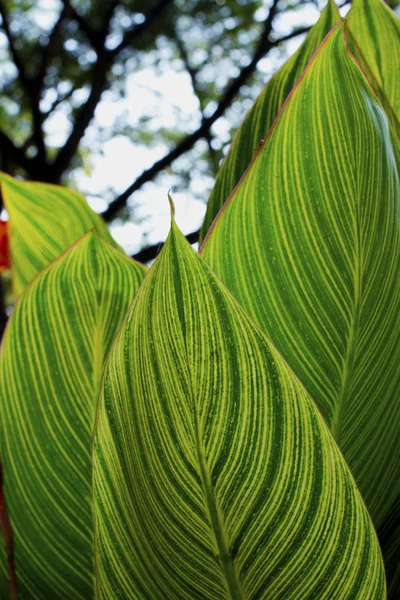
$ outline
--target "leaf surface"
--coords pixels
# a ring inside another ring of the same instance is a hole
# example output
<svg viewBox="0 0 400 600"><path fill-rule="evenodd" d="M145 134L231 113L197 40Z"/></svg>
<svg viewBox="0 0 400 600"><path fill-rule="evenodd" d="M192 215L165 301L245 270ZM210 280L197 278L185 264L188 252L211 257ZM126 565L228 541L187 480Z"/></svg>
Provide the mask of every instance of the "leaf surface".
<svg viewBox="0 0 400 600"><path fill-rule="evenodd" d="M9 241L11 257L14 294L17 298L36 274L90 230L95 228L98 234L113 246L119 248L109 233L106 225L100 216L91 209L83 196L79 193L60 186L33 182L20 181L1 173L0 178L0 188L3 201L9 215Z"/></svg>
<svg viewBox="0 0 400 600"><path fill-rule="evenodd" d="M318 21L311 29L302 45L295 53L277 72L269 81L244 120L235 137L231 147L219 171L215 184L208 201L206 214L200 235L200 243L204 239L214 219L228 197L239 181L279 112L287 96L321 42L333 26L340 21L340 16L333 0L329 0Z"/></svg>
<svg viewBox="0 0 400 600"><path fill-rule="evenodd" d="M398 361L400 324L397 317L399 302L399 147L395 136L391 136L382 108L346 49L341 25L328 38L288 101L283 113L241 184L226 204L202 250L204 257L277 345L316 400L342 447L350 452L349 461L365 494L370 496L370 510L375 516L385 512L397 492L388 484L394 475L390 468L385 476L382 463L393 466L398 445L393 432L399 418L394 395L399 385ZM351 461L352 443L365 450L356 453L360 464ZM372 477L378 488L363 489L361 472L368 483ZM384 430L386 434L386 445L376 443ZM382 504L382 491L386 488L390 497ZM375 420L374 432L368 430L373 415ZM371 474L371 460L375 462L376 472ZM377 445L382 451L372 452ZM263 174L273 173L273 179Z"/></svg>
<svg viewBox="0 0 400 600"><path fill-rule="evenodd" d="M400 596L400 497L399 495L387 515L385 520L379 528L377 532L379 541L385 561L385 569L388 586L388 600L397 600Z"/></svg>
<svg viewBox="0 0 400 600"><path fill-rule="evenodd" d="M174 224L165 246L144 280L108 359L99 406L93 451L97 590L99 598L169 600L306 598L311 599L384 599L383 567L373 527L347 467L317 409L281 357L191 247Z"/></svg>
<svg viewBox="0 0 400 600"><path fill-rule="evenodd" d="M15 565L20 598L88 600L93 597L93 533L91 487L91 443L96 404L106 355L124 316L144 276L145 268L124 256L105 242L95 232L90 232L36 277L28 287L15 308L5 333L0 360L0 420L1 432L0 445L5 497L13 531ZM5 566L3 561L3 588Z"/></svg>
<svg viewBox="0 0 400 600"><path fill-rule="evenodd" d="M280 117L241 183L224 206L202 249L203 257L281 352L316 402L333 433L349 465L377 528L383 523L400 490L399 461L400 318L399 187L399 144L376 97L347 48L342 24L332 32L322 45L288 100Z"/></svg>
<svg viewBox="0 0 400 600"><path fill-rule="evenodd" d="M353 0L352 7L347 18L348 27L351 33L349 40L350 47L362 66L375 89L396 131L400 135L400 21L395 14L383 0Z"/></svg>

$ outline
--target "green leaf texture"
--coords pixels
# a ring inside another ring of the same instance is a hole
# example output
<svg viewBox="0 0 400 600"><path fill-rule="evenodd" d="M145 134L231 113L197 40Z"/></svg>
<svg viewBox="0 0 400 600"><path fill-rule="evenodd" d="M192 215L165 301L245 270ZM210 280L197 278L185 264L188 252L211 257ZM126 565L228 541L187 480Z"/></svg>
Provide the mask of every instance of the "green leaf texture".
<svg viewBox="0 0 400 600"><path fill-rule="evenodd" d="M400 154L398 140L389 130L387 119L376 97L347 48L344 37L344 25L339 25L326 39L286 103L284 110L240 185L222 210L202 249L203 257L281 352L316 402L342 450L377 528L384 521L400 490L399 464L400 388L400 301L399 219L400 193L398 165Z"/></svg>
<svg viewBox="0 0 400 600"><path fill-rule="evenodd" d="M145 279L110 354L106 368L95 433L93 462L94 474L96 570L98 598L135 600L294 599L380 599L385 597L383 568L374 529L347 467L317 409L283 359L189 245L174 224L164 248Z"/></svg>
<svg viewBox="0 0 400 600"><path fill-rule="evenodd" d="M388 585L388 600L398 600L400 596L400 495L399 495L388 513L384 522L379 528L377 532L379 541L385 561L385 568Z"/></svg>
<svg viewBox="0 0 400 600"><path fill-rule="evenodd" d="M400 21L395 14L383 0L354 0L347 21L348 27L352 35L349 36L350 47L361 64L378 95L395 129L400 135Z"/></svg>
<svg viewBox="0 0 400 600"><path fill-rule="evenodd" d="M214 219L228 197L239 181L257 150L260 143L266 135L290 91L301 74L317 48L331 28L340 21L340 16L333 0L329 0L317 23L313 26L304 42L294 55L285 63L269 81L244 120L235 137L231 147L219 171L215 184L208 201L206 214L200 235L200 242L204 239Z"/></svg>
<svg viewBox="0 0 400 600"><path fill-rule="evenodd" d="M19 595L23 599L78 599L87 600L93 597L93 533L91 487L91 444L95 412L105 358L123 318L144 276L145 267L129 259L103 241L96 233L90 232L36 277L28 287L14 311L4 337L0 365L1 433L0 444L5 496L14 536L14 553Z"/></svg>
<svg viewBox="0 0 400 600"><path fill-rule="evenodd" d="M13 288L16 298L20 295L26 286L34 277L40 271L91 229L95 228L99 235L115 247L120 248L110 235L103 219L91 209L81 194L63 187L54 185L16 180L2 173L0 177L0 188L3 201L9 215L10 233L10 245L12 266Z"/></svg>

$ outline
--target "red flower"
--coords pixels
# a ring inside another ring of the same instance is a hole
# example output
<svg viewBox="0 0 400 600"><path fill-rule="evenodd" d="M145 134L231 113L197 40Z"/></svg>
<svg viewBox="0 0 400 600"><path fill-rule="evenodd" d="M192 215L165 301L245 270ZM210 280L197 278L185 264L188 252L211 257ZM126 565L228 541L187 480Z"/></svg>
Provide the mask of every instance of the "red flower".
<svg viewBox="0 0 400 600"><path fill-rule="evenodd" d="M8 239L8 226L6 221L0 221L0 272L8 271L11 267Z"/></svg>

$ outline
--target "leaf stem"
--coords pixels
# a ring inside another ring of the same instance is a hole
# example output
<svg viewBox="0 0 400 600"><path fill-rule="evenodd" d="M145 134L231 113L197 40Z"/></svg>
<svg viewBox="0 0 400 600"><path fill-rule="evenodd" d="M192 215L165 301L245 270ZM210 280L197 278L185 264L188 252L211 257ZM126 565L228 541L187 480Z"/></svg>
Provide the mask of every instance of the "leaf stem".
<svg viewBox="0 0 400 600"><path fill-rule="evenodd" d="M200 475L212 529L218 549L217 559L223 572L229 595L230 600L245 600L234 560L229 548L229 542L221 511L216 500L208 467L204 454L197 411L195 411L196 445L200 468Z"/></svg>

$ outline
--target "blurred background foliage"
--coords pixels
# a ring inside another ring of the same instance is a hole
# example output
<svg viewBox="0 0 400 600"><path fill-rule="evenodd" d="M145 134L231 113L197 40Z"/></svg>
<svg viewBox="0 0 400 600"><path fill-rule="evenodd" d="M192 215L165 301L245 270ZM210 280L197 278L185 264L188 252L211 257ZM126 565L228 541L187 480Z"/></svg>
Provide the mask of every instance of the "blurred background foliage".
<svg viewBox="0 0 400 600"><path fill-rule="evenodd" d="M168 227L167 189L172 189L178 209L178 221L194 242L205 210L205 205L220 163L238 126L257 95L273 72L299 45L323 6L310 1L212 0L44 0L0 0L0 169L11 175L77 187L87 195L89 203L111 223L111 231L126 250L144 260L152 258ZM345 2L340 9L345 13L349 6ZM150 250L140 253L141 248L151 245Z"/></svg>

